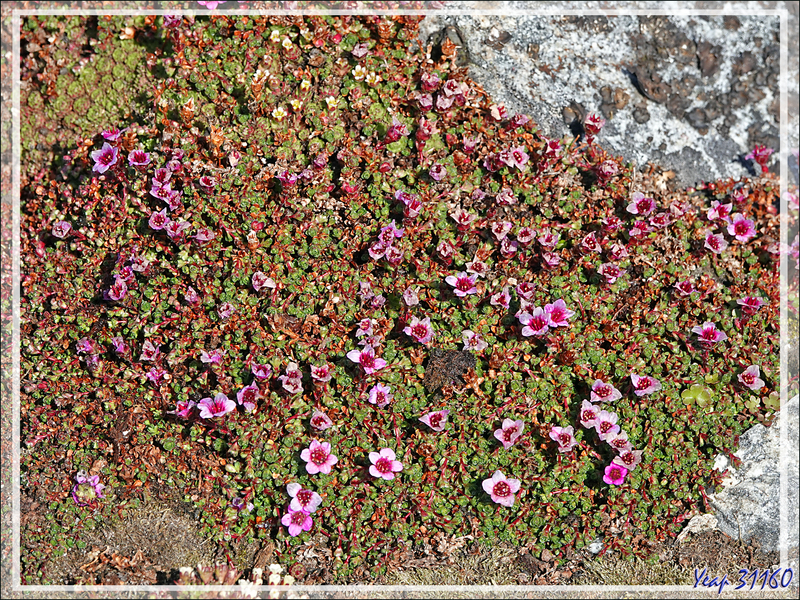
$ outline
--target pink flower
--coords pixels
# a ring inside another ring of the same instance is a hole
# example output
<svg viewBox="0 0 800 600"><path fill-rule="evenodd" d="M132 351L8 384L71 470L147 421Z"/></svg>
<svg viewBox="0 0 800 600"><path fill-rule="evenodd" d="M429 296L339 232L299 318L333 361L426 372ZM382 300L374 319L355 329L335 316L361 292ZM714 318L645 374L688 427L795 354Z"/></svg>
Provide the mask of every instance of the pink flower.
<svg viewBox="0 0 800 600"><path fill-rule="evenodd" d="M612 233L621 229L624 223L615 215L610 216L602 219L601 222L603 226L604 231L608 233Z"/></svg>
<svg viewBox="0 0 800 600"><path fill-rule="evenodd" d="M200 358L201 362L205 364L213 364L220 365L223 357L224 351L220 351L219 349L215 349L210 352L203 350Z"/></svg>
<svg viewBox="0 0 800 600"><path fill-rule="evenodd" d="M559 446L558 450L563 453L570 452L574 446L578 444L578 442L574 436L574 430L572 426L563 427L552 426L548 437L557 442Z"/></svg>
<svg viewBox="0 0 800 600"><path fill-rule="evenodd" d="M596 272L605 278L605 282L610 285L616 282L618 278L625 274L626 270L622 269L618 266L612 263L604 263L599 266Z"/></svg>
<svg viewBox="0 0 800 600"><path fill-rule="evenodd" d="M107 142L105 142L102 148L91 153L91 156L95 163L92 170L101 174L106 172L110 168L116 164L119 156L119 152L117 148L112 146Z"/></svg>
<svg viewBox="0 0 800 600"><path fill-rule="evenodd" d="M620 485L623 483L628 472L626 468L612 462L605 469L605 473L602 480L607 484L612 485Z"/></svg>
<svg viewBox="0 0 800 600"><path fill-rule="evenodd" d="M609 435L613 435L619 433L621 427L617 424L618 418L618 414L611 412L603 410L598 412L594 425L600 439L605 441Z"/></svg>
<svg viewBox="0 0 800 600"><path fill-rule="evenodd" d="M357 350L353 350L347 353L347 357L353 362L360 364L364 370L366 374L371 374L385 367L387 363L382 359L375 356L374 350L370 345L366 345L361 351Z"/></svg>
<svg viewBox="0 0 800 600"><path fill-rule="evenodd" d="M518 317L520 323L524 326L521 331L522 335L527 337L535 335L539 336L543 335L549 331L548 318L544 310L540 307L535 307L531 313L522 312Z"/></svg>
<svg viewBox="0 0 800 600"><path fill-rule="evenodd" d="M114 142L118 141L122 134L128 130L128 127L121 130L115 127L108 130L103 131L102 135L104 139L110 142Z"/></svg>
<svg viewBox="0 0 800 600"><path fill-rule="evenodd" d="M648 376L640 376L632 372L631 378L635 393L638 396L648 395L654 392L662 389L660 382L653 378Z"/></svg>
<svg viewBox="0 0 800 600"><path fill-rule="evenodd" d="M764 170L766 170L766 165L769 160L769 158L774 151L774 149L756 144L753 150L745 156L745 159L754 160Z"/></svg>
<svg viewBox="0 0 800 600"><path fill-rule="evenodd" d="M224 4L226 0L198 0L198 4L204 6L210 10L215 10L219 5Z"/></svg>
<svg viewBox="0 0 800 600"><path fill-rule="evenodd" d="M488 347L488 343L483 340L480 335L469 330L464 330L462 333L462 340L464 344L463 349L469 351L480 352Z"/></svg>
<svg viewBox="0 0 800 600"><path fill-rule="evenodd" d="M757 297L748 296L737 300L737 304L741 305L743 314L751 315L755 314L765 303L762 299Z"/></svg>
<svg viewBox="0 0 800 600"><path fill-rule="evenodd" d="M365 42L361 42L363 43L356 44L351 52L357 58L363 58L367 54L369 50L369 45Z"/></svg>
<svg viewBox="0 0 800 600"><path fill-rule="evenodd" d="M508 118L508 109L503 105L492 104L490 108L490 112L492 116L495 120L500 121Z"/></svg>
<svg viewBox="0 0 800 600"><path fill-rule="evenodd" d="M403 467L402 463L396 460L396 455L390 448L384 448L377 452L369 452L369 460L373 463L368 470L372 476L378 478L382 478L386 480L391 480L395 478L395 473L402 471Z"/></svg>
<svg viewBox="0 0 800 600"><path fill-rule="evenodd" d="M457 276L450 275L445 278L445 280L449 285L453 286L455 295L459 297L464 297L470 294L477 294L476 280L464 272L460 272Z"/></svg>
<svg viewBox="0 0 800 600"><path fill-rule="evenodd" d="M505 187L500 190L496 197L496 201L498 205L505 206L513 205L517 204L517 199L510 188Z"/></svg>
<svg viewBox="0 0 800 600"><path fill-rule="evenodd" d="M691 281L686 280L679 282L673 285L683 297L689 296L692 293L697 291L694 287Z"/></svg>
<svg viewBox="0 0 800 600"><path fill-rule="evenodd" d="M526 246L532 242L536 237L536 232L530 227L525 226L525 227L520 228L516 235L517 241L522 244Z"/></svg>
<svg viewBox="0 0 800 600"><path fill-rule="evenodd" d="M192 411L196 407L196 403L193 401L178 401L176 404L176 409L172 411L167 411L168 414L175 414L175 415L185 419L188 418Z"/></svg>
<svg viewBox="0 0 800 600"><path fill-rule="evenodd" d="M429 170L430 177L436 181L440 181L446 176L447 172L445 167L439 163L435 163Z"/></svg>
<svg viewBox="0 0 800 600"><path fill-rule="evenodd" d="M574 311L568 310L563 299L559 299L555 303L545 305L544 311L550 327L568 326L569 324L567 320L575 314Z"/></svg>
<svg viewBox="0 0 800 600"><path fill-rule="evenodd" d="M729 222L732 208L732 203L722 204L718 201L714 200L712 203L712 207L708 210L707 215L708 220L712 221L720 219Z"/></svg>
<svg viewBox="0 0 800 600"><path fill-rule="evenodd" d="M290 505L290 510L297 511L305 511L312 514L322 504L322 499L319 494L311 490L305 489L298 483L291 483L287 485L287 493L292 499Z"/></svg>
<svg viewBox="0 0 800 600"><path fill-rule="evenodd" d="M189 286L186 291L184 295L186 302L190 304L197 304L200 300L199 295L193 287Z"/></svg>
<svg viewBox="0 0 800 600"><path fill-rule="evenodd" d="M103 498L102 490L106 487L104 484L99 483L99 475L87 476L86 471L79 471L75 477L75 485L72 490L72 498L78 506L87 506L97 499Z"/></svg>
<svg viewBox="0 0 800 600"><path fill-rule="evenodd" d="M554 249L558 243L560 239L560 235L558 233L554 233L549 229L544 229L538 238L538 242L544 247L550 249Z"/></svg>
<svg viewBox="0 0 800 600"><path fill-rule="evenodd" d="M251 383L240 390L237 394L237 401L239 405L243 406L248 413L255 411L257 399L261 397L260 389L255 383Z"/></svg>
<svg viewBox="0 0 800 600"><path fill-rule="evenodd" d="M702 326L698 325L692 328L691 332L698 334L700 341L707 343L714 343L725 340L729 337L725 333L717 329L714 322L705 322Z"/></svg>
<svg viewBox="0 0 800 600"><path fill-rule="evenodd" d="M509 292L509 287L505 286L503 290L491 296L490 301L491 306L498 306L502 307L507 310L508 310L510 306L511 296Z"/></svg>
<svg viewBox="0 0 800 600"><path fill-rule="evenodd" d="M765 385L765 381L760 378L760 368L756 365L751 365L742 373L738 375L738 380L745 386L754 391L760 389Z"/></svg>
<svg viewBox="0 0 800 600"><path fill-rule="evenodd" d="M150 340L146 340L143 344L142 353L139 360L142 361L153 361L157 359L160 354L159 346L153 344Z"/></svg>
<svg viewBox="0 0 800 600"><path fill-rule="evenodd" d="M164 229L169 237L174 241L179 240L182 236L185 231L190 228L190 224L186 221L174 221L170 220L164 228Z"/></svg>
<svg viewBox="0 0 800 600"><path fill-rule="evenodd" d="M403 330L406 334L414 339L418 342L424 344L430 343L434 336L429 316L420 321L415 315Z"/></svg>
<svg viewBox="0 0 800 600"><path fill-rule="evenodd" d="M651 214L655 209L655 202L652 198L646 197L640 192L634 192L631 196L632 201L627 207L627 211L634 215L647 216Z"/></svg>
<svg viewBox="0 0 800 600"><path fill-rule="evenodd" d="M289 512L282 517L281 522L284 526L287 526L290 536L294 537L298 535L303 531L310 531L313 525L313 520L309 513L303 510L294 510L290 507ZM218 4L213 1L208 4Z"/></svg>
<svg viewBox="0 0 800 600"><path fill-rule="evenodd" d="M258 271L253 274L252 279L252 287L256 292L260 292L264 288L274 289L277 287L275 281L270 277L260 271Z"/></svg>
<svg viewBox="0 0 800 600"><path fill-rule="evenodd" d="M598 134L607 121L595 114L589 114L584 121L584 129L589 140Z"/></svg>
<svg viewBox="0 0 800 600"><path fill-rule="evenodd" d="M236 309L230 302L225 302L219 306L217 310L218 315L220 319L225 320L229 318L233 313Z"/></svg>
<svg viewBox="0 0 800 600"><path fill-rule="evenodd" d="M468 154L472 153L475 149L477 145L480 140L480 136L467 136L466 133L463 137L463 144L464 152L468 153Z"/></svg>
<svg viewBox="0 0 800 600"><path fill-rule="evenodd" d="M616 433L611 433L606 436L605 441L619 453L622 453L632 449L631 443L628 440L628 434L621 430Z"/></svg>
<svg viewBox="0 0 800 600"><path fill-rule="evenodd" d="M433 430L439 432L444 430L448 420L449 410L443 410L441 411L437 411L431 412L420 418L419 420L429 426Z"/></svg>
<svg viewBox="0 0 800 600"><path fill-rule="evenodd" d="M118 275L115 275L115 281L107 293L107 298L116 301L120 301L127 295L128 289L127 285L124 279Z"/></svg>
<svg viewBox="0 0 800 600"><path fill-rule="evenodd" d="M146 152L142 150L134 150L129 153L128 161L131 166L138 167L143 167L149 164L151 160L150 155Z"/></svg>
<svg viewBox="0 0 800 600"><path fill-rule="evenodd" d="M554 140L548 140L545 146L544 155L545 158L552 160L560 157L562 153L563 149L560 140L552 139Z"/></svg>
<svg viewBox="0 0 800 600"><path fill-rule="evenodd" d="M150 228L154 230L160 230L164 228L168 223L169 225L170 220L166 213L166 207L160 211L152 213L148 221Z"/></svg>
<svg viewBox="0 0 800 600"><path fill-rule="evenodd" d="M322 382L327 382L331 380L332 376L332 368L329 364L325 364L321 366L315 366L313 365L310 367L311 371L311 376L315 381Z"/></svg>
<svg viewBox="0 0 800 600"><path fill-rule="evenodd" d="M201 399L198 404L200 411L200 418L207 419L219 416L223 416L228 413L235 410L236 406L235 402L222 393L218 393L213 400L209 397Z"/></svg>
<svg viewBox="0 0 800 600"><path fill-rule="evenodd" d="M596 174L598 178L601 182L605 182L615 175L619 172L619 167L617 163L611 160L607 160L598 165L595 169Z"/></svg>
<svg viewBox="0 0 800 600"><path fill-rule="evenodd" d="M267 364L260 364L253 362L251 365L251 371L256 379L262 380L267 379L272 376L272 369L271 365Z"/></svg>
<svg viewBox="0 0 800 600"><path fill-rule="evenodd" d="M740 242L745 243L755 236L756 232L753 220L747 219L742 213L736 213L732 215L732 222L728 225L727 230L730 235L735 237Z"/></svg>
<svg viewBox="0 0 800 600"><path fill-rule="evenodd" d="M361 338L365 336L374 336L374 327L377 323L376 319L366 318L360 321L356 334L357 337Z"/></svg>
<svg viewBox="0 0 800 600"><path fill-rule="evenodd" d="M127 345L121 336L116 336L111 338L111 342L115 352L119 355L123 355L127 353L129 349Z"/></svg>
<svg viewBox="0 0 800 600"><path fill-rule="evenodd" d="M596 424L599 411L592 403L584 399L582 402L581 410L579 414L579 419L582 425L586 428L593 428Z"/></svg>
<svg viewBox="0 0 800 600"><path fill-rule="evenodd" d="M402 296L405 303L409 307L419 305L418 288L413 288L410 286L403 292Z"/></svg>
<svg viewBox="0 0 800 600"><path fill-rule="evenodd" d="M657 229L662 229L666 227L672 223L672 219L669 213L665 212L661 212L651 216L649 222L652 228Z"/></svg>
<svg viewBox="0 0 800 600"><path fill-rule="evenodd" d="M524 170L526 165L529 160L529 155L525 151L524 147L519 146L510 148L509 152L512 160L510 162L509 166L516 166L520 171Z"/></svg>
<svg viewBox="0 0 800 600"><path fill-rule="evenodd" d="M612 465L615 464L626 469L629 472L633 470L641 461L641 457L644 451L638 451L629 449L622 452L612 461Z"/></svg>
<svg viewBox="0 0 800 600"><path fill-rule="evenodd" d="M477 259L465 264L467 273L469 273L478 277L482 277L488 275L490 271L489 266L484 262L480 260Z"/></svg>
<svg viewBox="0 0 800 600"><path fill-rule="evenodd" d="M602 251L602 247L596 238L595 232L591 232L582 239L581 244L581 248L583 252L588 253L599 253Z"/></svg>
<svg viewBox="0 0 800 600"><path fill-rule="evenodd" d="M535 290L535 284L530 282L524 281L517 285L516 290L517 294L522 298L526 300L531 300L532 297Z"/></svg>
<svg viewBox="0 0 800 600"><path fill-rule="evenodd" d="M379 383L370 388L368 400L371 404L375 404L380 408L387 406L393 397L390 391L390 387Z"/></svg>
<svg viewBox="0 0 800 600"><path fill-rule="evenodd" d="M59 221L52 226L51 234L55 237L61 239L65 238L69 233L71 231L72 227L68 222L64 221Z"/></svg>
<svg viewBox="0 0 800 600"><path fill-rule="evenodd" d="M439 85L441 81L439 77L434 73L423 72L421 76L421 85L423 90L427 92L435 90Z"/></svg>
<svg viewBox="0 0 800 600"><path fill-rule="evenodd" d="M717 234L709 233L706 238L704 246L709 249L716 254L720 254L728 247L728 243L722 236Z"/></svg>
<svg viewBox="0 0 800 600"><path fill-rule="evenodd" d="M465 210L461 208L458 208L450 213L450 215L458 225L458 229L462 231L466 230L469 226L478 216Z"/></svg>
<svg viewBox="0 0 800 600"><path fill-rule="evenodd" d="M507 450L514 444L521 435L524 429L524 424L522 420L516 420L516 421L506 418L503 422L501 428L494 432L494 437L502 443L503 447Z"/></svg>
<svg viewBox="0 0 800 600"><path fill-rule="evenodd" d="M597 378L591 388L591 402L611 402L620 399L622 396L621 392L611 384L607 384Z"/></svg>
<svg viewBox="0 0 800 600"><path fill-rule="evenodd" d="M298 363L290 362L286 370L286 374L278 377L278 378L282 383L282 388L291 394L297 394L303 392L302 381L302 374L299 370Z"/></svg>
<svg viewBox="0 0 800 600"><path fill-rule="evenodd" d="M491 225L491 230L493 234L497 241L501 241L506 238L507 235L511 230L513 226L511 222L503 221L501 222L496 222Z"/></svg>
<svg viewBox="0 0 800 600"><path fill-rule="evenodd" d="M317 440L313 439L309 447L305 449L301 452L301 459L307 462L306 468L307 472L312 475L317 473L330 474L332 466L338 462L338 458L330 453L331 447L327 441L321 443Z"/></svg>
<svg viewBox="0 0 800 600"><path fill-rule="evenodd" d="M310 420L310 425L314 428L322 431L329 428L333 426L333 423L329 417L323 412L319 410L315 410Z"/></svg>
<svg viewBox="0 0 800 600"><path fill-rule="evenodd" d="M501 471L497 470L491 478L483 481L482 486L485 492L490 495L492 501L507 507L511 507L515 499L515 493L519 491L521 483L518 479L507 479Z"/></svg>

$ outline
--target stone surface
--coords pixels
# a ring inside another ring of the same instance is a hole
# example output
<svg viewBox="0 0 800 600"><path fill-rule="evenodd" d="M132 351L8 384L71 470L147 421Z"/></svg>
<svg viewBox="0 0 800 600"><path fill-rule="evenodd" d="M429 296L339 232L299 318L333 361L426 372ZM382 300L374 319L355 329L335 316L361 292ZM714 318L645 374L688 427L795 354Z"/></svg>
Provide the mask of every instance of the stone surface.
<svg viewBox="0 0 800 600"><path fill-rule="evenodd" d="M798 397L794 396L784 407L770 428L758 424L741 436L739 449L735 454L742 462L739 468L732 468L727 458L718 457L715 467L721 470L729 468L729 476L724 480L722 489L709 497L718 522L718 528L735 539L747 540L754 537L760 541L762 549L766 551L778 549L780 542L780 467L781 463L780 442L780 427L787 427L787 445L784 456L787 463L788 478L785 482L789 515L788 530L789 547L798 545Z"/></svg>
<svg viewBox="0 0 800 600"><path fill-rule="evenodd" d="M565 2L554 8L561 13L581 8L585 13L565 16L541 14L551 3L536 3L537 15L526 2L451 2L448 7L473 13L429 16L421 25L422 43L434 43L445 35L463 46L461 60L469 67L469 75L512 112L528 113L541 127L546 136L559 138L579 128L581 114L602 114L608 123L598 139L605 148L641 165L651 161L675 172L678 184L689 185L726 176L745 176L754 167L744 157L756 143L778 148L779 17L775 16L696 16L676 14L676 4L687 8L695 3L625 2L603 2L604 9L656 9L667 3L666 14L615 15L589 14L587 3ZM790 65L787 81L790 94L790 148L798 147L797 2L758 4L790 6ZM475 14L477 9L496 9L495 14ZM735 14L741 3L725 3ZM720 9L724 3L704 3Z"/></svg>

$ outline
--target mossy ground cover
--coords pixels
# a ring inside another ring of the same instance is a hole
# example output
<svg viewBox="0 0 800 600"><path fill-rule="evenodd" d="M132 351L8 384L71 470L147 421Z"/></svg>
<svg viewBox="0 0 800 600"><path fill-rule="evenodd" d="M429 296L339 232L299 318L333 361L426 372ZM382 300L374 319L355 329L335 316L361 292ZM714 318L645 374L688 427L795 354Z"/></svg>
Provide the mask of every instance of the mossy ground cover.
<svg viewBox="0 0 800 600"><path fill-rule="evenodd" d="M87 540L156 497L194 516L218 556L235 562L242 549L266 544L281 564L302 564L309 548L327 558L326 569L342 580L374 580L415 550L465 536L483 544L512 544L565 561L597 537L616 553L646 556L651 545L674 536L687 516L705 508L705 493L721 481L713 457L734 452L739 434L777 409L779 327L777 182L771 177L717 182L692 190L673 190L655 168L642 172L603 151L596 138L602 123L589 119L582 137L548 140L527 116L506 114L454 64L455 49L446 43L431 55L415 47L417 17L27 18L22 29L28 46L46 32L94 28L92 50L53 82L32 75L23 95L23 131L50 126L44 145L61 144L53 165L37 164L41 147L24 142L22 353L22 494L43 512L22 519L23 583L55 582L47 568L67 552L87 553ZM86 486L73 494L78 472L99 477L102 498ZM298 566L299 580L322 577Z"/></svg>

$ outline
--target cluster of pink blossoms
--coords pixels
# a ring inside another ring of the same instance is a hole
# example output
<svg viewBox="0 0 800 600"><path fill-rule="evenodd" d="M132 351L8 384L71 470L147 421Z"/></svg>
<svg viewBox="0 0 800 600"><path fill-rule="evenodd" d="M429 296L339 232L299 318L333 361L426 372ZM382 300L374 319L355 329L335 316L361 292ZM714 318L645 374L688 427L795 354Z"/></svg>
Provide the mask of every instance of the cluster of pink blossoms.
<svg viewBox="0 0 800 600"><path fill-rule="evenodd" d="M378 236L378 240L369 248L368 253L373 260L378 260L384 257L390 264L395 265L399 264L403 258L403 251L398 247L394 245L394 241L403 237L405 229L398 229L393 220L389 225L383 226Z"/></svg>
<svg viewBox="0 0 800 600"><path fill-rule="evenodd" d="M550 328L565 327L569 325L568 319L574 315L574 311L567 309L566 304L562 298L553 303L545 305L545 307L531 307L524 300L522 306L516 315L523 327L521 331L523 336L541 336L548 332Z"/></svg>

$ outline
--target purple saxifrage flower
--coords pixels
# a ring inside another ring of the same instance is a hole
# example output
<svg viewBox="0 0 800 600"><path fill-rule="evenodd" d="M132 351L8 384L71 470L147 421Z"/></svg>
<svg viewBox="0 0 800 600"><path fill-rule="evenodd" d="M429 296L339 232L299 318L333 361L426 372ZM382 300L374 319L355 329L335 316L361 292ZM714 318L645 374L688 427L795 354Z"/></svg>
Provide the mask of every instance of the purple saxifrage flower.
<svg viewBox="0 0 800 600"><path fill-rule="evenodd" d="M217 312L220 319L225 320L229 318L236 310L234 306L229 302L224 302L218 307Z"/></svg>
<svg viewBox="0 0 800 600"><path fill-rule="evenodd" d="M325 365L317 366L313 365L310 367L312 379L322 383L330 381L332 377L332 367L327 364L323 364Z"/></svg>
<svg viewBox="0 0 800 600"><path fill-rule="evenodd" d="M258 271L253 274L252 279L252 285L253 289L257 292L264 288L275 289L276 285L275 281L270 277L260 271Z"/></svg>
<svg viewBox="0 0 800 600"><path fill-rule="evenodd" d="M507 450L514 444L521 435L524 429L524 422L521 420L514 420L505 418L500 429L494 431L494 437L502 443L503 447Z"/></svg>
<svg viewBox="0 0 800 600"><path fill-rule="evenodd" d="M611 402L619 399L623 396L620 391L612 385L605 383L600 379L596 379L591 388L591 402Z"/></svg>
<svg viewBox="0 0 800 600"><path fill-rule="evenodd" d="M613 485L620 485L623 483L628 472L626 468L612 462L612 463L606 466L603 480L606 484Z"/></svg>
<svg viewBox="0 0 800 600"><path fill-rule="evenodd" d="M160 350L159 346L153 344L150 340L146 340L143 344L142 353L139 359L141 361L153 361L158 358L160 354Z"/></svg>
<svg viewBox="0 0 800 600"><path fill-rule="evenodd" d="M765 385L765 381L760 378L760 367L756 365L751 365L742 373L738 375L738 380L745 386L754 391L759 389Z"/></svg>
<svg viewBox="0 0 800 600"><path fill-rule="evenodd" d="M176 408L172 411L167 411L168 414L173 414L184 419L188 418L191 413L196 406L196 403L193 401L178 401L176 404Z"/></svg>
<svg viewBox="0 0 800 600"><path fill-rule="evenodd" d="M475 352L480 352L488 347L488 343L482 339L480 335L470 330L466 330L462 332L462 340L464 344L464 350Z"/></svg>
<svg viewBox="0 0 800 600"><path fill-rule="evenodd" d="M84 337L79 340L76 344L76 349L78 353L95 353L95 345L93 341L89 339Z"/></svg>
<svg viewBox="0 0 800 600"><path fill-rule="evenodd" d="M718 201L712 201L712 207L708 210L707 215L708 220L712 221L717 220L722 220L730 222L730 216L732 208L732 203L722 204Z"/></svg>
<svg viewBox="0 0 800 600"><path fill-rule="evenodd" d="M237 394L237 403L245 408L246 412L251 413L256 409L256 401L261 397L261 393L258 387L255 383L251 383L240 390Z"/></svg>
<svg viewBox="0 0 800 600"><path fill-rule="evenodd" d="M719 234L709 233L706 238L704 246L713 252L717 254L721 254L728 246L728 242Z"/></svg>
<svg viewBox="0 0 800 600"><path fill-rule="evenodd" d="M441 181L447 174L446 168L442 165L436 162L429 170L430 177L436 181Z"/></svg>
<svg viewBox="0 0 800 600"><path fill-rule="evenodd" d="M61 239L65 238L69 233L73 227L67 222L62 220L57 222L52 226L51 233L55 238Z"/></svg>
<svg viewBox="0 0 800 600"><path fill-rule="evenodd" d="M450 410L442 410L428 413L419 419L422 422L429 426L433 430L439 432L444 430L448 420Z"/></svg>
<svg viewBox="0 0 800 600"><path fill-rule="evenodd" d="M737 300L737 304L739 304L742 308L742 312L747 315L752 315L756 313L765 303L761 298L757 297L748 296Z"/></svg>
<svg viewBox="0 0 800 600"><path fill-rule="evenodd" d="M631 449L623 451L616 457L612 460L612 465L617 465L624 468L629 472L633 470L641 461L641 457L644 452Z"/></svg>
<svg viewBox="0 0 800 600"><path fill-rule="evenodd" d="M167 215L167 209L165 208L160 211L155 212L151 213L149 218L148 223L151 229L158 231L164 229L165 226L169 224L170 219Z"/></svg>
<svg viewBox="0 0 800 600"><path fill-rule="evenodd" d="M548 325L551 327L564 327L569 325L568 319L574 315L574 311L567 309L563 299L559 299L554 303L545 305L544 312L548 320Z"/></svg>
<svg viewBox="0 0 800 600"><path fill-rule="evenodd" d="M485 492L490 495L493 502L509 507L513 505L515 498L515 493L519 491L521 483L518 479L507 479L501 471L497 470L490 479L487 479L482 482L482 486Z"/></svg>
<svg viewBox="0 0 800 600"><path fill-rule="evenodd" d="M684 297L688 296L692 293L697 291L694 287L692 282L688 280L686 280L679 282L675 283L673 287Z"/></svg>
<svg viewBox="0 0 800 600"><path fill-rule="evenodd" d="M109 129L102 132L102 135L104 139L110 142L114 142L118 141L122 134L129 130L125 128L121 130L118 128L114 127Z"/></svg>
<svg viewBox="0 0 800 600"><path fill-rule="evenodd" d="M534 335L539 336L543 335L549 331L548 319L544 310L540 307L535 307L531 313L524 312L518 316L520 323L524 326L521 331L522 335L527 337Z"/></svg>
<svg viewBox="0 0 800 600"><path fill-rule="evenodd" d="M327 442L323 442L313 439L309 447L301 451L301 459L307 463L306 468L307 472L312 475L317 473L330 474L332 466L338 462L337 457L331 454L331 445Z"/></svg>
<svg viewBox="0 0 800 600"><path fill-rule="evenodd" d="M585 398L582 402L581 410L579 414L579 420L586 429L594 427L600 410Z"/></svg>
<svg viewBox="0 0 800 600"><path fill-rule="evenodd" d="M431 342L434 336L429 316L421 320L414 316L409 323L402 331L418 342L423 344L427 344Z"/></svg>
<svg viewBox="0 0 800 600"><path fill-rule="evenodd" d="M205 351L206 350L201 351L201 355L200 359L202 363L207 364L211 364L220 365L222 361L224 350L222 351L218 349L214 349L209 352Z"/></svg>
<svg viewBox="0 0 800 600"><path fill-rule="evenodd" d="M605 439L606 443L616 450L619 454L632 449L631 443L629 442L627 433L621 430L619 432L607 435Z"/></svg>
<svg viewBox="0 0 800 600"><path fill-rule="evenodd" d="M292 394L297 394L303 392L302 379L302 375L297 364L298 363L290 362L287 367L285 374L278 377L282 384L283 389Z"/></svg>
<svg viewBox="0 0 800 600"><path fill-rule="evenodd" d="M618 278L625 274L626 270L622 269L618 266L612 263L602 263L597 270L598 274L605 278L605 283L610 285L616 282Z"/></svg>
<svg viewBox="0 0 800 600"><path fill-rule="evenodd" d="M605 441L609 435L613 435L619 433L621 427L617 424L618 418L618 414L604 410L600 410L597 415L594 425L594 427L600 439Z"/></svg>
<svg viewBox="0 0 800 600"><path fill-rule="evenodd" d="M127 353L129 349L123 338L120 336L115 336L111 338L111 343L116 354L123 355Z"/></svg>
<svg viewBox="0 0 800 600"><path fill-rule="evenodd" d="M391 480L395 478L395 473L402 471L403 467L402 463L396 460L396 454L389 448L384 448L377 452L369 452L369 458L372 464L369 468L369 473L374 477L386 480Z"/></svg>
<svg viewBox="0 0 800 600"><path fill-rule="evenodd" d="M106 487L104 484L99 483L99 475L87 476L85 471L79 471L75 477L75 484L72 490L72 497L78 506L87 506L97 499L103 498L102 490Z"/></svg>
<svg viewBox="0 0 800 600"><path fill-rule="evenodd" d="M303 510L309 513L315 512L322 502L322 498L318 493L311 490L305 489L298 483L291 483L287 485L287 493L292 499L290 505L290 510L298 511Z"/></svg>
<svg viewBox="0 0 800 600"><path fill-rule="evenodd" d="M272 369L271 365L267 364L261 364L253 362L251 365L251 371L256 379L261 380L267 379L272 376Z"/></svg>
<svg viewBox="0 0 800 600"><path fill-rule="evenodd" d="M95 163L92 170L95 172L102 174L117 163L119 156L119 152L117 148L112 146L107 142L105 142L102 148L91 153L91 156Z"/></svg>
<svg viewBox="0 0 800 600"><path fill-rule="evenodd" d="M150 163L151 159L150 155L146 152L142 150L136 150L129 152L128 159L129 165L136 167L145 167Z"/></svg>
<svg viewBox="0 0 800 600"><path fill-rule="evenodd" d="M281 520L281 523L288 528L290 536L295 537L303 531L310 531L313 526L313 520L310 514L303 510L293 510L290 508L288 513L283 516Z"/></svg>
<svg viewBox="0 0 800 600"><path fill-rule="evenodd" d="M333 426L332 420L323 412L319 410L315 410L310 420L310 425L314 428L323 431Z"/></svg>
<svg viewBox="0 0 800 600"><path fill-rule="evenodd" d="M636 396L642 396L651 394L662 389L660 382L649 376L640 376L632 372L631 379Z"/></svg>
<svg viewBox="0 0 800 600"><path fill-rule="evenodd" d="M369 402L376 405L380 408L387 406L393 397L390 386L379 383L370 388L368 399Z"/></svg>
<svg viewBox="0 0 800 600"><path fill-rule="evenodd" d="M157 367L153 367L146 373L146 378L150 381L156 386L160 385L162 381L167 381L167 372L163 369Z"/></svg>
<svg viewBox="0 0 800 600"><path fill-rule="evenodd" d="M457 275L450 275L445 278L445 280L449 285L453 286L455 295L462 298L470 294L477 294L476 279L464 272L462 272Z"/></svg>
<svg viewBox="0 0 800 600"><path fill-rule="evenodd" d="M357 350L353 350L347 353L347 357L353 362L360 364L364 370L366 374L371 374L385 367L387 363L382 359L375 356L374 350L371 346L367 345L361 351Z"/></svg>
<svg viewBox="0 0 800 600"><path fill-rule="evenodd" d="M213 399L207 397L200 400L197 405L200 411L200 417L204 419L208 419L224 415L235 410L236 406L235 402L222 393L218 393Z"/></svg>
<svg viewBox="0 0 800 600"><path fill-rule="evenodd" d="M642 216L642 217L650 215L655 209L655 202L652 198L646 197L640 192L634 192L631 196L631 202L627 207L627 211L632 214Z"/></svg>
<svg viewBox="0 0 800 600"><path fill-rule="evenodd" d="M714 322L704 322L703 325L694 326L691 331L697 334L700 341L709 344L726 340L728 337L723 331L718 330Z"/></svg>
<svg viewBox="0 0 800 600"><path fill-rule="evenodd" d="M548 436L559 444L558 452L566 453L571 451L574 446L578 444L578 442L574 436L574 430L572 426L562 427L556 426L552 426Z"/></svg>
<svg viewBox="0 0 800 600"><path fill-rule="evenodd" d="M742 213L736 213L732 215L731 223L727 226L727 230L730 235L735 237L740 242L745 243L756 235L756 231L754 221L746 218Z"/></svg>
<svg viewBox="0 0 800 600"><path fill-rule="evenodd" d="M409 287L403 292L402 296L406 306L411 307L415 306L419 304L418 288Z"/></svg>
<svg viewBox="0 0 800 600"><path fill-rule="evenodd" d="M508 286L505 286L501 291L497 293L492 295L490 299L490 305L495 306L499 306L507 310L509 309L510 305L511 297Z"/></svg>

